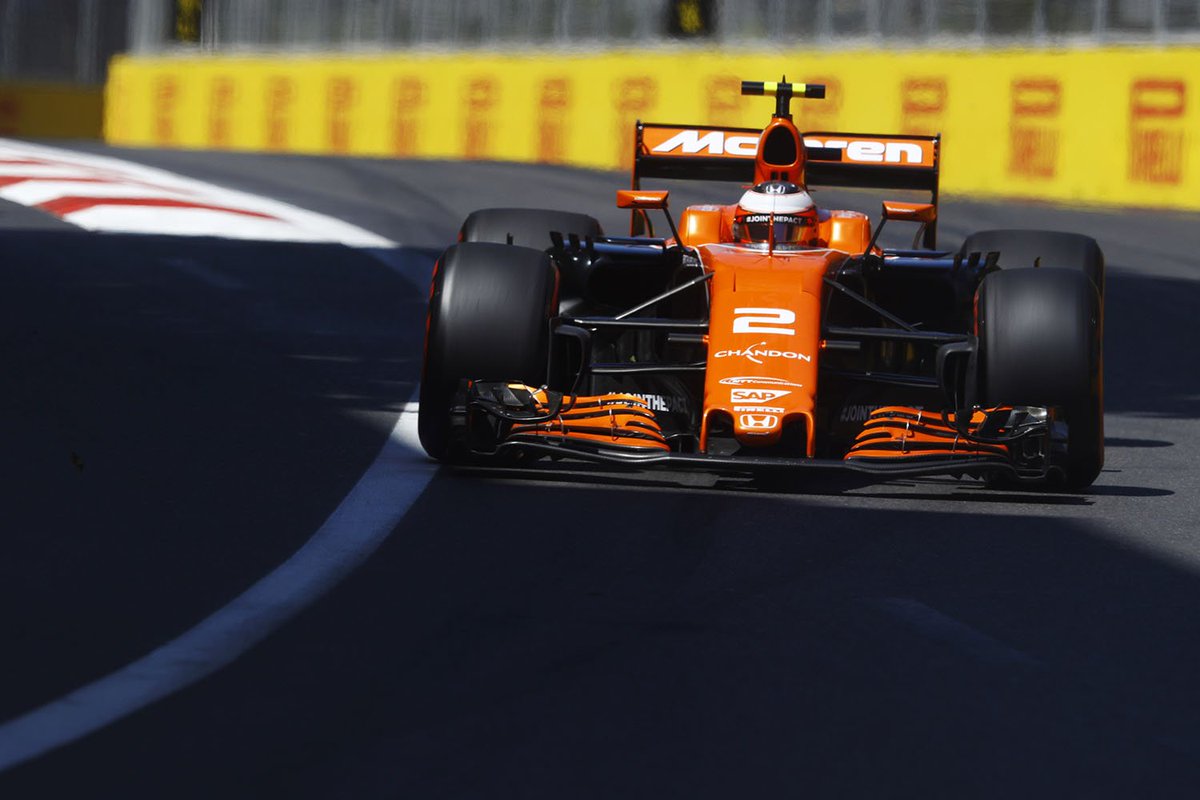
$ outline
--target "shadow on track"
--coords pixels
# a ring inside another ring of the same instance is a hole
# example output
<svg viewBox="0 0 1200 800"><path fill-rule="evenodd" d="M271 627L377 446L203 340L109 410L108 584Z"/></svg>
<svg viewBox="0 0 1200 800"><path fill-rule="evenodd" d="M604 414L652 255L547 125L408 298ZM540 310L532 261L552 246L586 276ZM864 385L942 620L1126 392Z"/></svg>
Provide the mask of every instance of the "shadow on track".
<svg viewBox="0 0 1200 800"><path fill-rule="evenodd" d="M519 485L446 475L429 489L400 529L360 574L240 664L65 754L97 785L184 796L283 794L302 797L477 796L830 796L1171 796L1199 778L1195 724L1199 702L1200 640L1194 635L1200 585L1196 575L1062 518L833 507L795 498ZM49 764L29 766L15 777L46 789L63 785Z"/></svg>
<svg viewBox="0 0 1200 800"><path fill-rule="evenodd" d="M417 378L423 295L374 259L342 246L93 234L80 231L0 231L0 353L4 366L4 390L0 394L5 531L0 562L0 631L5 653L0 718L7 719L120 667L194 625L279 564L313 533L372 461Z"/></svg>
<svg viewBox="0 0 1200 800"><path fill-rule="evenodd" d="M1200 308L1200 282L1153 277L1113 269L1108 272L1105 299L1105 399L1107 412L1194 419L1200 417L1200 372L1194 368L1197 358L1195 352L1196 310Z"/></svg>

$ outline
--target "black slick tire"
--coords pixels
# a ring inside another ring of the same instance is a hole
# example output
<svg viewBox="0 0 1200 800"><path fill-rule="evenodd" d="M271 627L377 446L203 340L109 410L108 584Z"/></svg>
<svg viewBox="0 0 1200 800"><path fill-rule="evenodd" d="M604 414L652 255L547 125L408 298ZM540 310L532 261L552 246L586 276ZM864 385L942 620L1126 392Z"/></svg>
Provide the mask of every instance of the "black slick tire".
<svg viewBox="0 0 1200 800"><path fill-rule="evenodd" d="M1031 406L1057 409L1069 427L1065 471L1066 487L1079 490L1092 484L1104 464L1103 391L1103 305L1098 289L1084 272L1067 269L1002 269L984 278L977 296L981 402L986 406Z"/></svg>
<svg viewBox="0 0 1200 800"><path fill-rule="evenodd" d="M557 304L557 272L546 253L529 248L490 243L465 243L449 247L435 267L429 310L420 393L418 429L421 445L432 458L452 461L460 451L452 439L451 408L461 380L513 380L537 386L545 381L550 318Z"/></svg>

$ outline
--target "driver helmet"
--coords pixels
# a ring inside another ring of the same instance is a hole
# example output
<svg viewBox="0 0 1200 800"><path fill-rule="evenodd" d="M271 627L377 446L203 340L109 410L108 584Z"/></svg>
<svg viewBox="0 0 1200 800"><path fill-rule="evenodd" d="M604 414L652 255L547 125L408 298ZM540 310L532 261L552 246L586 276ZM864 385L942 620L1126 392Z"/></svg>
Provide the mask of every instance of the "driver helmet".
<svg viewBox="0 0 1200 800"><path fill-rule="evenodd" d="M818 228L817 210L810 195L799 185L786 181L765 181L754 186L744 193L735 211L732 233L734 241L749 243L765 243L772 240L772 226L774 226L773 244L809 244L816 241Z"/></svg>

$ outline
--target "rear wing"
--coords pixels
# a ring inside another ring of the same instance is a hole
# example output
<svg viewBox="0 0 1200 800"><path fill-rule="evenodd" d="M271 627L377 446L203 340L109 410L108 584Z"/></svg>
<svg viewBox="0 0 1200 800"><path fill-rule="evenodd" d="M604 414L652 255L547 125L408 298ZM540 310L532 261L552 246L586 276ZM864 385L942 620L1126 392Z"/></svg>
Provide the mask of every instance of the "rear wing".
<svg viewBox="0 0 1200 800"><path fill-rule="evenodd" d="M938 203L940 136L873 134L815 131L802 133L807 155L806 182L813 186L850 187L930 191L931 203ZM716 180L749 183L754 179L756 152L761 129L711 126L687 126L639 122L636 126L633 172L633 189L639 189L642 178Z"/></svg>

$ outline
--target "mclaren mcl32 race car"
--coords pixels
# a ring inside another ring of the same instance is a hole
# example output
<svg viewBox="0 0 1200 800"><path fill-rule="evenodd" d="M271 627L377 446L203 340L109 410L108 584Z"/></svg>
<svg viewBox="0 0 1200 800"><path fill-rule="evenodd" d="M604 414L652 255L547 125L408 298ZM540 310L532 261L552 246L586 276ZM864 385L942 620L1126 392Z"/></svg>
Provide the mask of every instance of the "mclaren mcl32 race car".
<svg viewBox="0 0 1200 800"><path fill-rule="evenodd" d="M1093 483L1103 465L1102 347L1104 259L1095 240L1068 232L993 230L974 233L956 251L937 249L939 137L798 131L789 112L793 98L824 98L823 85L744 81L742 94L774 96L775 111L764 130L637 123L632 189L617 191L617 206L631 209L631 236L605 236L594 217L556 210L490 209L473 212L436 264L431 291L420 393L419 430L422 445L432 458L452 462L520 464L543 458L752 473L836 467L887 476L944 474L1081 489ZM673 217L666 192L642 186L651 178L725 180L750 186L735 205L692 205ZM928 193L928 202L884 201L877 225L861 212L818 208L807 190L820 185ZM903 223L916 227L911 249L885 249L878 244L881 229ZM654 236L653 223L662 213L669 236Z"/></svg>

